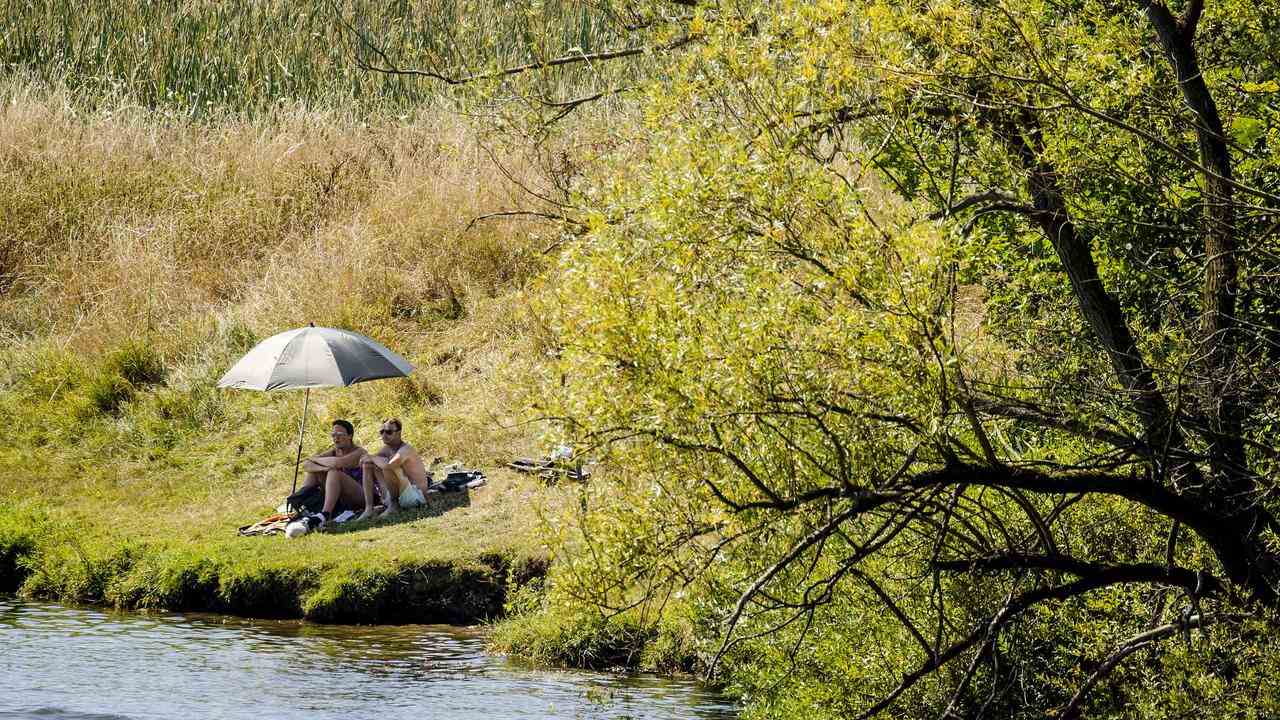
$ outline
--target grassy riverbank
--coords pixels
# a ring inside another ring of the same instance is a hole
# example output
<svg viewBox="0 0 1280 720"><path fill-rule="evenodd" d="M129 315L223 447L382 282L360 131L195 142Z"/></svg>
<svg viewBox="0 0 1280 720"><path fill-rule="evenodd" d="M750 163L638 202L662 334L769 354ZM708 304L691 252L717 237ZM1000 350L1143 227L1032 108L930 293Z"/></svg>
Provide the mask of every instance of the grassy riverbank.
<svg viewBox="0 0 1280 720"><path fill-rule="evenodd" d="M500 471L463 506L389 525L299 540L237 538L233 529L264 516L288 489L301 395L220 392L212 384L239 354L274 332L311 321L366 332L406 355L419 369L412 378L313 393L307 447L323 446L328 418L347 416L366 445L379 418L396 413L406 421L406 436L426 452L488 469L545 447L537 426L521 425L524 379L541 365L545 332L527 319L521 289L549 265L543 227L508 217L469 224L485 213L529 207L548 184L539 161L441 108L483 108L490 99L418 79L373 74L358 68L353 37L330 7L101 4L73 8L59 1L4 5L14 31L0 39L0 243L0 413L11 419L0 462L0 592L133 607L188 608L361 622L492 617L507 600L519 611L540 605L539 582L509 599L508 586L542 571L546 557L534 507L563 505L569 494ZM363 26L406 66L444 66L464 72L626 44L614 21L574 2L514 6L482 0L379 7L362 2L341 5L344 20ZM502 637L504 649L557 664L673 666L675 653L641 654L682 633L632 621L573 616L540 629L534 615L519 612ZM648 63L638 59L599 66L589 78L547 70L540 81L567 97L589 94ZM541 147L570 176L569 156Z"/></svg>
<svg viewBox="0 0 1280 720"><path fill-rule="evenodd" d="M228 538L211 535L153 539L132 530L25 508L5 508L0 540L0 570L3 587L30 597L140 609L203 610L257 617L301 617L320 622L370 623L425 622L468 623L501 615L509 587L539 575L545 568L539 559L523 552L522 537L504 506L523 493L501 480L488 486L496 498L482 501L480 492L473 493L470 505L448 509L439 515L420 510L392 525L319 535L288 543L281 538ZM462 539L484 533L496 533L483 539Z"/></svg>
<svg viewBox="0 0 1280 720"><path fill-rule="evenodd" d="M236 537L235 529L268 514L289 490L302 394L219 391L213 384L234 359L263 337L309 321L366 332L403 353L418 369L413 378L312 392L306 447L323 448L330 418L347 417L357 425L357 441L371 447L378 418L397 414L422 453L490 470L539 447L538 429L516 424L519 379L539 352L521 307L520 288L542 266L536 227L504 220L468 225L476 215L509 208L513 185L473 141L464 123L445 115L392 125L335 113L291 110L253 119L236 116L198 127L125 106L85 112L61 94L12 84L4 92L0 123L0 404L8 431L0 455L0 588L38 597L136 607L203 609L337 621L470 621L500 613L507 583L540 571L533 504L556 500L535 481L497 469L488 485L446 506L374 527L295 540Z"/></svg>

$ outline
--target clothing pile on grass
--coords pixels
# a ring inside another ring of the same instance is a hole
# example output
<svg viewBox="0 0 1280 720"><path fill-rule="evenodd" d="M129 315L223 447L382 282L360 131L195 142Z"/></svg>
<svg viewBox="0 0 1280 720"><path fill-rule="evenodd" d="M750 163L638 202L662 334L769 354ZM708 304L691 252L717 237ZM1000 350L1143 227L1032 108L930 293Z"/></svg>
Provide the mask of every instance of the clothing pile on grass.
<svg viewBox="0 0 1280 720"><path fill-rule="evenodd" d="M591 476L593 463L576 458L572 446L560 445L541 458L516 458L506 466L519 472L535 474L548 485L554 485L563 479L578 482L586 482Z"/></svg>
<svg viewBox="0 0 1280 720"><path fill-rule="evenodd" d="M263 536L281 534L293 538L319 529L325 525L346 523L358 517L357 513L349 509L342 511L326 522L321 512L324 501L324 492L321 487L313 485L298 491L291 495L270 515L255 523L240 527L237 534L244 536ZM427 495L464 492L486 485L487 479L482 470L464 468L461 463L452 463L441 468L429 470L427 475L428 483ZM381 488L375 487L375 499L374 513L381 513L386 506L380 502Z"/></svg>

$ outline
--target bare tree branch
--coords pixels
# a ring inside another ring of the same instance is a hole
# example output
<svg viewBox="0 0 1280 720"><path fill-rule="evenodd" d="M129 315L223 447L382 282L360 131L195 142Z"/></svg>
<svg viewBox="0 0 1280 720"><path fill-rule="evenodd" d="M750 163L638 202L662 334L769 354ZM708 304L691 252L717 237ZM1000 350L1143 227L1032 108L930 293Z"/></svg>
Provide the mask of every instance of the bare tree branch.
<svg viewBox="0 0 1280 720"><path fill-rule="evenodd" d="M1039 587L1025 592L1006 602L989 620L967 635L905 675L895 688L865 711L857 716L857 720L864 720L878 714L892 705L908 690L913 687L922 679L957 657L978 643L997 636L1006 625L1028 609L1042 602L1067 600L1098 589L1140 580L1144 573L1138 573L1136 578L1127 568L1112 568L1063 585Z"/></svg>
<svg viewBox="0 0 1280 720"><path fill-rule="evenodd" d="M950 206L939 210L929 215L928 220L940 220L965 210L975 205L987 203L999 203L1010 206L1025 207L1032 211L1035 209L1020 202L1014 194L1003 190L990 190L968 196Z"/></svg>
<svg viewBox="0 0 1280 720"><path fill-rule="evenodd" d="M1142 583L1160 583L1178 586L1202 596L1216 594L1222 590L1222 582L1209 574L1184 568L1152 563L1107 564L1088 562L1062 555L1029 555L1017 553L1001 553L985 557L938 561L933 564L941 570L956 572L984 572L1033 569L1061 571L1079 576L1099 575L1110 572L1123 573L1128 578L1125 582Z"/></svg>
<svg viewBox="0 0 1280 720"><path fill-rule="evenodd" d="M665 52L683 47L694 39L689 36L682 36L662 45L621 48L589 53L580 52L562 55L554 58L501 68L492 71L454 75L431 69L413 68L402 68L376 43L366 34L345 18L335 3L334 10L340 24L358 40L359 44L379 59L380 63L371 63L357 54L355 60L360 69L390 75L424 77L440 81L449 85L462 85L478 81L497 79L554 67L618 59L640 55Z"/></svg>
<svg viewBox="0 0 1280 720"><path fill-rule="evenodd" d="M560 221L572 224L574 221L562 215L538 211L524 210L512 210L508 211L500 211L492 212L477 216L471 219L462 232L470 231L477 223L493 219L515 217L532 217L544 219Z"/></svg>
<svg viewBox="0 0 1280 720"><path fill-rule="evenodd" d="M1081 706L1086 696L1099 681L1111 673L1126 657L1150 645L1193 627L1203 628L1213 621L1197 613L1182 621L1157 627L1128 639L1124 642L1110 655L1103 662L1085 681L1062 710L1061 716L1066 720L1073 720L1080 717Z"/></svg>

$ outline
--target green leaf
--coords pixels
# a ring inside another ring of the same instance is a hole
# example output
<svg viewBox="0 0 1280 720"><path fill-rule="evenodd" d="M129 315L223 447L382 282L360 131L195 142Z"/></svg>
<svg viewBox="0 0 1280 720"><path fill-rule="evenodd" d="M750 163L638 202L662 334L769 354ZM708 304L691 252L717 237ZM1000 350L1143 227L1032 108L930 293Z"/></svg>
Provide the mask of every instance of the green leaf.
<svg viewBox="0 0 1280 720"><path fill-rule="evenodd" d="M1235 117L1232 122L1230 133L1233 141L1237 144L1244 147L1252 146L1266 131L1266 125L1261 119L1250 117Z"/></svg>

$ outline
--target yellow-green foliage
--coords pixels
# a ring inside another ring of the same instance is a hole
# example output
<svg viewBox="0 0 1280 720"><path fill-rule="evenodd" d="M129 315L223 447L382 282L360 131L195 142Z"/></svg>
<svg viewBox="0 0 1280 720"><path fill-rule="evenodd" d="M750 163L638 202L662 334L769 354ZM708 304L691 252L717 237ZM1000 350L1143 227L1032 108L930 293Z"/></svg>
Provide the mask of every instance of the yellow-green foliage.
<svg viewBox="0 0 1280 720"><path fill-rule="evenodd" d="M560 534L545 601L505 627L500 638L535 655L591 656L581 651L681 599L698 638L725 640L722 671L760 717L1060 716L1112 652L1196 611L1222 620L1200 644L1153 643L1091 689L1079 711L1096 717L1262 717L1280 695L1275 666L1255 672L1236 661L1273 652L1274 620L1230 595L1201 599L1200 572L1225 579L1274 601L1274 576L1222 568L1247 556L1276 567L1255 533L1275 516L1273 359L1275 233L1245 217L1276 212L1276 132L1274 6L1230 1L1207 4L1197 42L1204 76L1180 77L1156 39L1162 3L1145 3L1146 15L1106 3L833 1L697 4L688 15L654 19L660 35L696 38L645 91L643 150L595 179L583 201L584 240L562 255L542 306L556 352L544 391L572 437L610 446L625 472L600 478L548 526ZM1196 132L1210 114L1187 106L1203 78L1232 132L1236 199L1215 205L1212 171L1193 171ZM1200 337L1215 310L1200 284L1220 279L1209 236L1226 232L1239 262L1239 340ZM1191 449L1177 461L1213 479L1194 489L1166 476L1164 450L1133 450L1168 430L1147 413L1147 392L1172 408ZM1219 386L1246 395L1240 464L1226 471L1198 457L1223 440L1187 418L1216 418L1230 405ZM1193 568L1197 586L1172 594L1160 583L1066 584L1129 563ZM1148 482L1192 508L1224 507L1224 514L1169 540L1178 513L1129 490ZM1012 557L1022 571L964 574L972 559ZM1062 573L1024 558L1042 553L1090 563ZM1113 472L1114 480L1071 497L1079 472ZM1047 479L1036 485L1003 480L1009 468ZM1212 538L1242 529L1239 553ZM1194 22L1200 4L1170 3L1171 9ZM1203 365L1220 342L1231 363ZM1021 596L1041 605L1015 622ZM1100 427L1123 428L1128 438L1104 439ZM1240 213L1225 232L1218 211ZM1257 524L1230 527L1262 507Z"/></svg>

